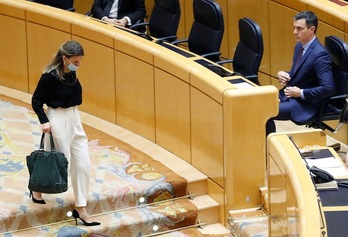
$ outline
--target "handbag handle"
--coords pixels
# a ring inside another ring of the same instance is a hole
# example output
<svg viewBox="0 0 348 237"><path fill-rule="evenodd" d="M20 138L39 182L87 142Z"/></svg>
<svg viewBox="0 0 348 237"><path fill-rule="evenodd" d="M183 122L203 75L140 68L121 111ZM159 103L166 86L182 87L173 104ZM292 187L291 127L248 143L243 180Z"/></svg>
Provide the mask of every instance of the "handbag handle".
<svg viewBox="0 0 348 237"><path fill-rule="evenodd" d="M50 133L50 139L51 151L55 151L55 147L53 139L52 133L50 130L49 135ZM44 150L44 141L45 133L42 133L40 145L40 150L44 151L42 150Z"/></svg>

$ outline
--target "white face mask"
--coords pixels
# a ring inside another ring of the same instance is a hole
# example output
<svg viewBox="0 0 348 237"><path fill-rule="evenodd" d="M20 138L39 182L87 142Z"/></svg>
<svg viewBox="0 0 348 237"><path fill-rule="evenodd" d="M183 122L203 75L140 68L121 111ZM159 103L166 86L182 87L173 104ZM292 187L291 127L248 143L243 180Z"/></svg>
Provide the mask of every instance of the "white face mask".
<svg viewBox="0 0 348 237"><path fill-rule="evenodd" d="M68 69L71 71L77 71L78 68L80 68L71 63L69 59L68 58L69 64L68 66L67 64Z"/></svg>

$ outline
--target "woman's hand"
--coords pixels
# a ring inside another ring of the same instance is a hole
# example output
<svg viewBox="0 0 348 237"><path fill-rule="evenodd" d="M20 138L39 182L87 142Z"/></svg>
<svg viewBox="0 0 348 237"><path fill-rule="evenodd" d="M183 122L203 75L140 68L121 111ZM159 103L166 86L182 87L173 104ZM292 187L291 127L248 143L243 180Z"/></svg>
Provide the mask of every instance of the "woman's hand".
<svg viewBox="0 0 348 237"><path fill-rule="evenodd" d="M41 129L43 133L49 133L51 130L51 126L49 122L42 124L41 125Z"/></svg>

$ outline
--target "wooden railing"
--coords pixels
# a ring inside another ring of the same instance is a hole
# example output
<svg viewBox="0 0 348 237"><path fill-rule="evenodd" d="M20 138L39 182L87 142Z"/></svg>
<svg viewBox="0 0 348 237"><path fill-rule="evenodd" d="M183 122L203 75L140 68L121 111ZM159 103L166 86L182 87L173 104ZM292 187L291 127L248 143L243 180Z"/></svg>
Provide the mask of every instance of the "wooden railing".
<svg viewBox="0 0 348 237"><path fill-rule="evenodd" d="M269 236L293 236L314 237L327 236L321 232L326 232L323 214L320 207L321 203L318 199L318 194L316 191L305 164L298 151L288 136L291 136L296 145L301 148L308 145L326 146L326 136L322 131L318 130L304 132L295 132L284 134L273 134L268 137L268 156L267 160L268 166L268 180L269 196L267 208L270 214L269 229Z"/></svg>

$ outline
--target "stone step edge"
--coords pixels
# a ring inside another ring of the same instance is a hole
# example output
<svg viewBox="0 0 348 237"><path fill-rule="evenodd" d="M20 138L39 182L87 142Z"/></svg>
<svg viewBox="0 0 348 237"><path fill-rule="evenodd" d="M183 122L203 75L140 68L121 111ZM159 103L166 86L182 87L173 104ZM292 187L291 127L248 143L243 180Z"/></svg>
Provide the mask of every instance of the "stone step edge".
<svg viewBox="0 0 348 237"><path fill-rule="evenodd" d="M202 195L204 196L198 196L191 199L187 199L194 204L197 208L198 210L198 214L197 221L200 220L201 216L200 217L200 212L205 211L211 209L218 208L218 203L211 198L207 195ZM10 236L16 237L25 236L32 231L36 229L39 229L43 227L47 227L51 226L60 225L63 223L71 223L71 226L75 226L73 218L66 216L62 221L58 222L51 223L35 227L31 227L19 230L0 233L0 235L5 234L13 234ZM107 216L113 216L115 213L120 212L127 211L127 208L123 209L119 209L121 210L107 212L96 214L91 216L92 221L98 221L98 217L102 217L104 218ZM205 228L205 226L209 226L214 223L205 223L204 221L204 227L201 228ZM162 201L165 202L169 202L167 201Z"/></svg>

